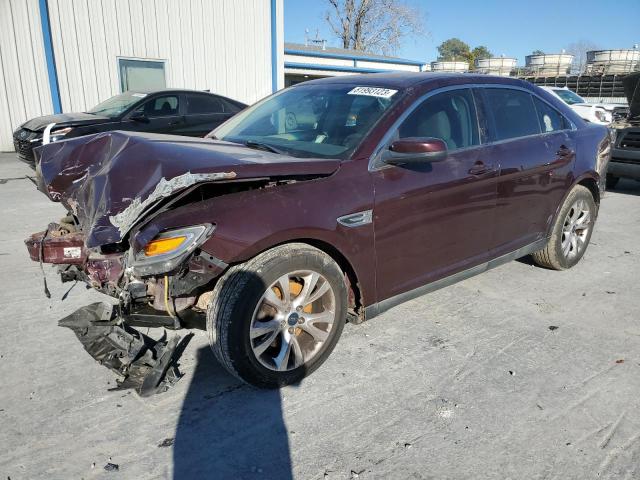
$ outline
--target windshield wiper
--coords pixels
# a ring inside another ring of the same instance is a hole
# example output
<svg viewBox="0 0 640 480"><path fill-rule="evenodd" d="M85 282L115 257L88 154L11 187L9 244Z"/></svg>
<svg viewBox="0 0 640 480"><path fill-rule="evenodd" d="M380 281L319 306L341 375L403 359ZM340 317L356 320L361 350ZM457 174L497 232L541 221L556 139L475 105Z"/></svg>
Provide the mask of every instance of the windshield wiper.
<svg viewBox="0 0 640 480"><path fill-rule="evenodd" d="M268 144L254 141L247 141L243 144L249 148L261 150L268 151L272 153L283 155L285 152L274 147Z"/></svg>

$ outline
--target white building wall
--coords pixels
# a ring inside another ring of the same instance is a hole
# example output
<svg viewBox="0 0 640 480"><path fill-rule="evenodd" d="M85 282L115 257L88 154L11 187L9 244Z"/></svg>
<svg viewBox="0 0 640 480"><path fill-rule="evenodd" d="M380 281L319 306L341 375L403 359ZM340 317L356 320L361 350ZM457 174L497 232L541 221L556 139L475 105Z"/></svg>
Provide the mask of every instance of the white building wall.
<svg viewBox="0 0 640 480"><path fill-rule="evenodd" d="M271 25L271 0L49 0L49 15L63 111L83 111L120 92L118 57L158 60L164 60L167 86L177 88L204 89L248 103L252 103L272 92Z"/></svg>
<svg viewBox="0 0 640 480"><path fill-rule="evenodd" d="M13 151L12 132L28 119L52 113L52 105L45 60L38 0L0 0L0 151Z"/></svg>

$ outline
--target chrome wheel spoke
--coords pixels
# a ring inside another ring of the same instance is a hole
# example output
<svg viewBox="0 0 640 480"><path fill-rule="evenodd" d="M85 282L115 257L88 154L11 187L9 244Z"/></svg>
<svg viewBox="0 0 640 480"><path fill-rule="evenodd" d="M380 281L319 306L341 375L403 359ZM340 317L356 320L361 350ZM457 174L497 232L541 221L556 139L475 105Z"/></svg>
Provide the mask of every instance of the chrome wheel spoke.
<svg viewBox="0 0 640 480"><path fill-rule="evenodd" d="M324 283L317 288L305 301L304 305L308 305L311 304L322 297L323 295L329 291L330 287L329 283L325 280L324 279Z"/></svg>
<svg viewBox="0 0 640 480"><path fill-rule="evenodd" d="M284 312L285 308L285 302L276 295L272 288L268 288L262 300L269 305L275 308L279 312Z"/></svg>
<svg viewBox="0 0 640 480"><path fill-rule="evenodd" d="M312 272L308 275L304 277L303 276L304 284L303 288L294 301L295 306L304 306L310 303L307 299L308 299L316 286L320 277L316 272Z"/></svg>
<svg viewBox="0 0 640 480"><path fill-rule="evenodd" d="M268 349L280 333L279 329L272 332L272 334L258 344L253 346L254 353L259 357Z"/></svg>
<svg viewBox="0 0 640 480"><path fill-rule="evenodd" d="M262 322L256 321L251 328L250 333L250 338L254 339L271 332L278 330L280 327L280 322L274 319L266 322Z"/></svg>
<svg viewBox="0 0 640 480"><path fill-rule="evenodd" d="M570 251L570 255L572 255L572 256L577 254L577 235L573 234L571 237L571 241L570 243L571 247Z"/></svg>
<svg viewBox="0 0 640 480"><path fill-rule="evenodd" d="M280 351L278 355L273 359L277 370L279 371L283 371L287 370L292 343L290 334L286 333L283 333L282 338L282 342Z"/></svg>
<svg viewBox="0 0 640 480"><path fill-rule="evenodd" d="M293 368L296 368L304 363L304 356L300 345L297 339L294 335L291 339L291 348L293 352L294 356L294 363Z"/></svg>
<svg viewBox="0 0 640 480"><path fill-rule="evenodd" d="M571 235L570 233L567 237L567 238L563 244L562 245L562 252L565 257L569 254L571 247Z"/></svg>

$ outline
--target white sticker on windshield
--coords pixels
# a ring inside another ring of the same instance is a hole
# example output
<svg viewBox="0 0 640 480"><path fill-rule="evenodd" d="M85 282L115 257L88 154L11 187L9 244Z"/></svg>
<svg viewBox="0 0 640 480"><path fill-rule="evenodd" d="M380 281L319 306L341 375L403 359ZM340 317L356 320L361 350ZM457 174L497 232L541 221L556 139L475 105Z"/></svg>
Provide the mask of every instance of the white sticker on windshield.
<svg viewBox="0 0 640 480"><path fill-rule="evenodd" d="M348 94L351 95L360 95L377 97L382 98L389 98L393 96L397 91L397 90L375 87L370 87L361 86L353 88Z"/></svg>
<svg viewBox="0 0 640 480"><path fill-rule="evenodd" d="M132 97L144 98L148 95L144 93L134 93L130 95L134 96Z"/></svg>

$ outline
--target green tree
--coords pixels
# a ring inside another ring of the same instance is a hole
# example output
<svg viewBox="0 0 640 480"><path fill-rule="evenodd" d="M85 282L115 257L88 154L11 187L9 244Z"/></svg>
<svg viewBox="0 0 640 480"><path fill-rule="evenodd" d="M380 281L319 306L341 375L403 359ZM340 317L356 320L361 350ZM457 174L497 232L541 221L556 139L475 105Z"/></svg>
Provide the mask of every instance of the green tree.
<svg viewBox="0 0 640 480"><path fill-rule="evenodd" d="M457 38L452 38L445 41L439 46L437 47L439 54L438 60L448 61L457 60L468 60L471 53L469 45Z"/></svg>
<svg viewBox="0 0 640 480"><path fill-rule="evenodd" d="M541 50L534 50L532 53L532 55L544 55L545 53Z"/></svg>
<svg viewBox="0 0 640 480"><path fill-rule="evenodd" d="M493 55L486 46L481 45L474 48L471 52L474 61L476 60L485 59L493 57Z"/></svg>

